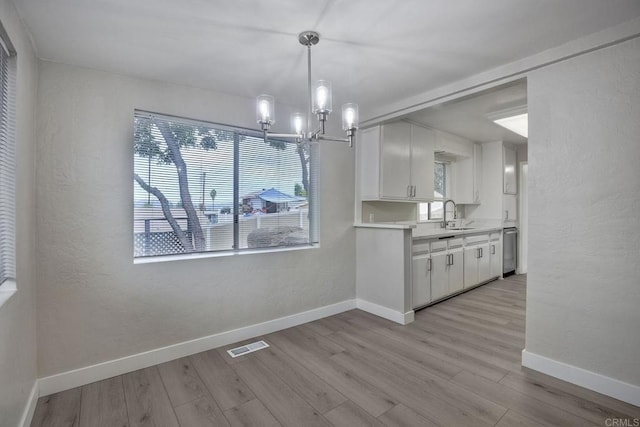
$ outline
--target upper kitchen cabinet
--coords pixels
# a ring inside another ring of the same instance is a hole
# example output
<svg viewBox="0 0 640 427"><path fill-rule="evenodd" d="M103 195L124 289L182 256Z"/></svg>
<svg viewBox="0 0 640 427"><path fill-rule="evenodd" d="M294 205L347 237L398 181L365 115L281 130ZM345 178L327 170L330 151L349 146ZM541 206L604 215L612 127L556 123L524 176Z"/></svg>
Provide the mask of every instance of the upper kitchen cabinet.
<svg viewBox="0 0 640 427"><path fill-rule="evenodd" d="M506 153L512 153L515 157L516 151L512 146L505 145L501 140L482 144L482 180L481 203L477 205L470 205L465 208L465 215L467 219L500 220L504 226L517 226L517 188L515 181L517 159ZM506 170L513 171L513 182L509 184L506 183ZM512 194L506 194L507 187L514 190Z"/></svg>
<svg viewBox="0 0 640 427"><path fill-rule="evenodd" d="M480 191L482 164L482 148L480 144L474 143L469 143L472 148L471 157L458 157L452 164L452 191L451 198L458 204L480 204Z"/></svg>
<svg viewBox="0 0 640 427"><path fill-rule="evenodd" d="M503 175L504 194L517 194L516 166L516 150L510 147L505 146L503 149Z"/></svg>
<svg viewBox="0 0 640 427"><path fill-rule="evenodd" d="M376 126L360 131L360 140L356 146L357 156L357 174L361 200L411 201L412 202L429 201L433 199L433 190L435 134L433 130L407 122L399 121Z"/></svg>

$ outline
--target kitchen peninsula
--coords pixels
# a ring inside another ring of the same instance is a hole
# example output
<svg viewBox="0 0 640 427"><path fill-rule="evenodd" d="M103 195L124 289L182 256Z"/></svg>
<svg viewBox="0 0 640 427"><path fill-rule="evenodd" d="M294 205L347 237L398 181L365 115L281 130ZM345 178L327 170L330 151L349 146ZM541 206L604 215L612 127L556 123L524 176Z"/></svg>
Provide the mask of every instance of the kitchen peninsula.
<svg viewBox="0 0 640 427"><path fill-rule="evenodd" d="M414 224L376 224L362 223L356 225L356 244L358 252L356 271L357 294L360 308L401 324L411 323L414 318L414 310L442 300L492 280L501 276L502 251L501 246L502 226L487 227L463 230L426 229Z"/></svg>

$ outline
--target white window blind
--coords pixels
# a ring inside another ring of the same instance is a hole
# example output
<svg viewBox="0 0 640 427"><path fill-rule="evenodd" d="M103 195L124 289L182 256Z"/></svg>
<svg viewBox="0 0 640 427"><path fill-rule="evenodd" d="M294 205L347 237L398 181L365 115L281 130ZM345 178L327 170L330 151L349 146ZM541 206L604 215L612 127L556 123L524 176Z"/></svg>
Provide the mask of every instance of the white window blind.
<svg viewBox="0 0 640 427"><path fill-rule="evenodd" d="M134 258L195 253L304 246L317 242L314 210L317 205L311 191L315 181L311 151L308 147L279 140L264 140L260 132L246 129L140 111L134 113Z"/></svg>
<svg viewBox="0 0 640 427"><path fill-rule="evenodd" d="M3 41L0 45L0 286L8 280L15 279L16 273L15 242L15 175L16 171L15 162L15 104L14 63Z"/></svg>

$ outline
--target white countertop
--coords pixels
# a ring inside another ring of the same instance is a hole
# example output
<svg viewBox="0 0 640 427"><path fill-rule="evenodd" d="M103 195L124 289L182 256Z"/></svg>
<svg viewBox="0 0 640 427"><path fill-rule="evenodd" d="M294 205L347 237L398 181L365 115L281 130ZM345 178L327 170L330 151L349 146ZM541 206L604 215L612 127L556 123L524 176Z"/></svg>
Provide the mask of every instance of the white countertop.
<svg viewBox="0 0 640 427"><path fill-rule="evenodd" d="M502 231L503 227L501 226L487 226L475 228L471 228L466 230L454 230L438 228L423 229L412 223L355 223L353 227L360 228L393 229L403 230L412 229L412 236L413 240L417 240L437 238L444 236L458 236L481 233L487 233L497 231Z"/></svg>
<svg viewBox="0 0 640 427"><path fill-rule="evenodd" d="M419 235L413 234L413 240L416 240L438 238L444 236L453 236L473 234L482 233L488 233L494 231L502 231L503 227L501 226L495 226L491 227L486 227L472 228L465 230L454 230L438 228L438 229L425 230L421 230Z"/></svg>
<svg viewBox="0 0 640 427"><path fill-rule="evenodd" d="M392 229L412 229L416 228L416 224L411 224L379 223L355 223L353 227L360 228L369 228Z"/></svg>

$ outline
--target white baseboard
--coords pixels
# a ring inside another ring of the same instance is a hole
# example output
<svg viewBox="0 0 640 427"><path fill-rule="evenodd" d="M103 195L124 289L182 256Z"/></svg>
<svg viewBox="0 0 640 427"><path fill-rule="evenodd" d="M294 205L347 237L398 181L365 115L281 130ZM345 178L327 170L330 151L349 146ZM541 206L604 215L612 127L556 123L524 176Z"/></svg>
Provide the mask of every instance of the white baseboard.
<svg viewBox="0 0 640 427"><path fill-rule="evenodd" d="M347 300L341 302L249 326L180 343L117 359L42 378L38 381L40 397L80 386L169 361L243 340L295 326L356 308L356 300Z"/></svg>
<svg viewBox="0 0 640 427"><path fill-rule="evenodd" d="M20 427L30 427L36 407L39 394L39 381L36 379L32 388L29 396L28 401L20 421L18 425Z"/></svg>
<svg viewBox="0 0 640 427"><path fill-rule="evenodd" d="M405 325L414 321L414 310L404 313L361 299L356 299L357 308L370 313L376 315L403 325Z"/></svg>
<svg viewBox="0 0 640 427"><path fill-rule="evenodd" d="M618 399L636 406L640 406L640 386L631 384L584 369L529 352L526 349L522 351L522 365L526 367L560 379L605 395Z"/></svg>

